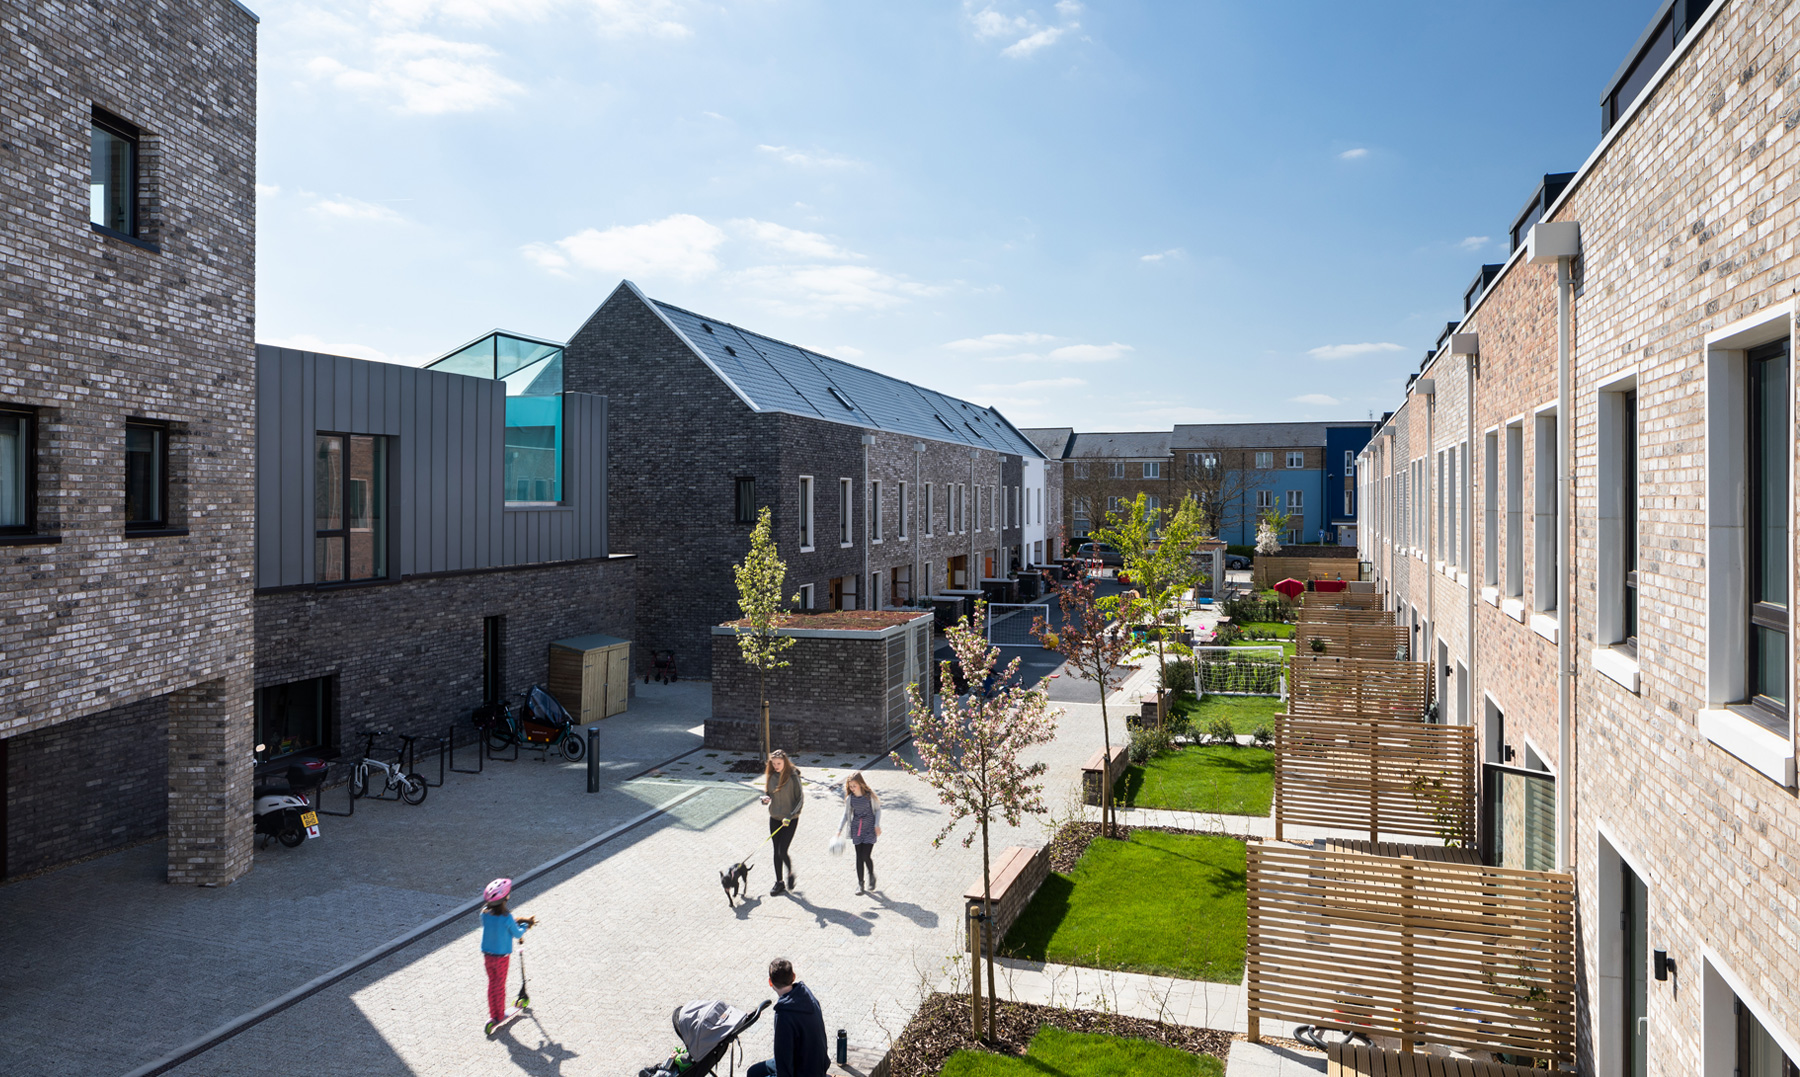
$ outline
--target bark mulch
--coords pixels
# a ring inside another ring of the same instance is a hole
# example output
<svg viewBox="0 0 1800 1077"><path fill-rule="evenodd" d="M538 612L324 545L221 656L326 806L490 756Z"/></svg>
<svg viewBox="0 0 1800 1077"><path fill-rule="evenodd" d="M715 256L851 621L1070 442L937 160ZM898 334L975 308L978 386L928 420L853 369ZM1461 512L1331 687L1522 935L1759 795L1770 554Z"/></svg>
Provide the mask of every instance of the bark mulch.
<svg viewBox="0 0 1800 1077"><path fill-rule="evenodd" d="M982 1043L971 1034L970 1003L967 996L935 993L928 998L895 1043L891 1056L891 1077L935 1077L952 1054L960 1050L973 1050L1022 1057L1039 1028L1049 1024L1068 1031L1144 1039L1195 1054L1209 1054L1225 1062L1233 1038L1230 1033L1158 1022L1092 1010L1073 1010L1002 1001L998 1007L995 1024L998 1042Z"/></svg>

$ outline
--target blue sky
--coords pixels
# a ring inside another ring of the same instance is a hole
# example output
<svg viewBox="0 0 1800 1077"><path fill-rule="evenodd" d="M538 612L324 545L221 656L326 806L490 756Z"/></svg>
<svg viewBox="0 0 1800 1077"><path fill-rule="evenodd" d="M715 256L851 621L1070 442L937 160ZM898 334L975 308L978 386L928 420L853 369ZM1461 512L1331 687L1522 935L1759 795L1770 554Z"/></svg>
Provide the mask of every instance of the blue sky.
<svg viewBox="0 0 1800 1077"><path fill-rule="evenodd" d="M564 340L625 276L657 298L1003 409L1017 424L1148 430L1183 422L1358 418L1390 408L1481 264L1505 259L1504 232L1543 173L1577 168L1599 139L1599 92L1653 12L1651 0L1390 4L795 0L251 0L261 17L258 340L407 363L422 363L495 326Z"/></svg>

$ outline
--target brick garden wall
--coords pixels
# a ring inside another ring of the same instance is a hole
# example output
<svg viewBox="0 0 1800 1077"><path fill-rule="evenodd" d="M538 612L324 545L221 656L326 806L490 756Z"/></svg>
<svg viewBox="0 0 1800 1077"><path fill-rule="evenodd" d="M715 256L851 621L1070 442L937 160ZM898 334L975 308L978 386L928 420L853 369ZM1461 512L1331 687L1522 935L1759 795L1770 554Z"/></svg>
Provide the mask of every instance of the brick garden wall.
<svg viewBox="0 0 1800 1077"><path fill-rule="evenodd" d="M773 671L768 676L772 746L791 751L877 753L890 749L888 640L869 632L866 639L800 638L785 655L790 667ZM706 722L705 747L752 752L760 745L760 701L757 670L744 663L734 636L713 634L713 713Z"/></svg>
<svg viewBox="0 0 1800 1077"><path fill-rule="evenodd" d="M415 578L385 586L267 593L257 596L258 687L331 675L337 748L353 757L361 753L363 730L372 727L436 738L450 725L460 740L474 735L468 715L482 702L484 618L503 614L506 697L514 702L526 688L546 680L548 645L554 640L596 633L630 639L634 628L637 562L622 556L607 560L528 566L477 573Z"/></svg>
<svg viewBox="0 0 1800 1077"><path fill-rule="evenodd" d="M50 726L7 741L6 763L7 832L5 874L12 877L160 835L167 827L168 713L166 698L155 698Z"/></svg>

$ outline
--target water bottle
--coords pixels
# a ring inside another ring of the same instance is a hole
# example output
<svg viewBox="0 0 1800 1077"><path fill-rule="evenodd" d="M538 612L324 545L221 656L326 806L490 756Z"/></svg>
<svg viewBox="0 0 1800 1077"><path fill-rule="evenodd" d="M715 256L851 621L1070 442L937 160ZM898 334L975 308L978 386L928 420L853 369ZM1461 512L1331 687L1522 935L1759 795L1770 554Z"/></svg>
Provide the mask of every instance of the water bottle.
<svg viewBox="0 0 1800 1077"><path fill-rule="evenodd" d="M847 1031L840 1028L837 1032L836 1053L836 1060L839 1065L847 1065Z"/></svg>

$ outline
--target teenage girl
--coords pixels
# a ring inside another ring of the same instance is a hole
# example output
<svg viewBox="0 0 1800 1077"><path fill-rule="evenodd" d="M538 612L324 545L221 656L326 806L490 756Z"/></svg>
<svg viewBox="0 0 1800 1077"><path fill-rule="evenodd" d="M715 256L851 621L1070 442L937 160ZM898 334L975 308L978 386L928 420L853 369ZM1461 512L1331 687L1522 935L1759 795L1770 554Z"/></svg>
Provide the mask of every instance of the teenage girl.
<svg viewBox="0 0 1800 1077"><path fill-rule="evenodd" d="M536 925L536 917L512 918L508 911L507 900L513 886L509 877L493 880L484 890L485 905L481 913L482 935L481 945L486 971L489 1018L484 1031L490 1037L507 1014L506 988L507 977L514 941L522 939L527 929Z"/></svg>
<svg viewBox="0 0 1800 1077"><path fill-rule="evenodd" d="M773 846L773 858L776 880L771 891L771 897L795 888L796 878L788 852L805 802L799 770L781 749L775 749L769 756L765 771L765 795L760 799L769 809L769 822ZM784 865L786 870L785 886L782 878Z"/></svg>
<svg viewBox="0 0 1800 1077"><path fill-rule="evenodd" d="M844 814L838 830L840 836L847 830L855 848L856 869L859 884L858 895L876 889L876 877L872 862L872 848L880 833L881 804L878 796L871 790L862 774L858 772L847 778L844 784ZM865 870L867 878L866 887L864 882Z"/></svg>

